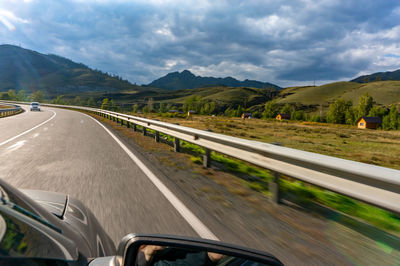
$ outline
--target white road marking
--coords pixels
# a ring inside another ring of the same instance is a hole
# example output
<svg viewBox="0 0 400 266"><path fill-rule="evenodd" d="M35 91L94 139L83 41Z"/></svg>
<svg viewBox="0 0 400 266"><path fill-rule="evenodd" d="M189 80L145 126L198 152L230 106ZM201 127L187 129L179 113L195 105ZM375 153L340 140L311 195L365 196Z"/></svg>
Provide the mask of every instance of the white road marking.
<svg viewBox="0 0 400 266"><path fill-rule="evenodd" d="M35 133L31 138L35 138L39 136L40 134L39 133Z"/></svg>
<svg viewBox="0 0 400 266"><path fill-rule="evenodd" d="M197 233L200 237L209 239L214 240L219 240L190 210L164 185L146 165L142 162L111 132L103 125L98 121L90 116L85 114L99 124L119 145L128 155L132 160L143 172L152 182L167 199Z"/></svg>
<svg viewBox="0 0 400 266"><path fill-rule="evenodd" d="M37 128L53 119L56 115L56 112L55 112L51 110L49 111L53 112L53 116L51 117L47 120L37 125L32 128L21 133L11 138L0 143L0 147L1 146L5 144L8 143L13 140L19 137L28 133Z"/></svg>
<svg viewBox="0 0 400 266"><path fill-rule="evenodd" d="M23 141L18 141L18 142L8 147L7 149L9 152L14 151L22 147L26 141L27 140L21 140Z"/></svg>

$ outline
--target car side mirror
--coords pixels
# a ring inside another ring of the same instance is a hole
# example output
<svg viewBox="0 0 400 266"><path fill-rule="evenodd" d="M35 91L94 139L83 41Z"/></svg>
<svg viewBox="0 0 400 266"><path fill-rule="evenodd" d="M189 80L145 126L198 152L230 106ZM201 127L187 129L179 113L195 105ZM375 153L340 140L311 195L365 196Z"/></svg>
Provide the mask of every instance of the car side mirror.
<svg viewBox="0 0 400 266"><path fill-rule="evenodd" d="M262 265L283 265L279 260L272 255L265 252L259 251L211 240L190 238L186 237L163 235L140 235L130 234L123 238L118 247L117 256L120 265L129 266L166 265Z"/></svg>

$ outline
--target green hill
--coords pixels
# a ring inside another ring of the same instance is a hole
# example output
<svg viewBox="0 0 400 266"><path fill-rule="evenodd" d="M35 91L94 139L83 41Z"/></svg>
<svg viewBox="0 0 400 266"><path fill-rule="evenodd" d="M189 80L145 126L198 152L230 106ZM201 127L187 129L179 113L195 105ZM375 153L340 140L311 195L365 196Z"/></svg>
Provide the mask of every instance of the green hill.
<svg viewBox="0 0 400 266"><path fill-rule="evenodd" d="M243 87L229 87L221 86L219 87L209 87L174 91L170 91L151 89L132 93L127 91L104 93L91 93L81 94L82 98L93 97L98 101L104 98L108 98L111 99L118 104L128 104L128 105L136 103L142 106L146 104L150 98L156 104L161 103L182 106L189 97L196 97L200 96L204 101L214 101L220 108L232 106L236 108L239 104L243 106L246 102L246 106L249 107L267 102L277 95L280 92L271 88L263 89ZM66 95L66 98L73 99L76 95Z"/></svg>
<svg viewBox="0 0 400 266"><path fill-rule="evenodd" d="M400 103L400 81L377 81L375 82L364 83L348 82L336 82L319 86L299 87L295 87L287 88L281 91L277 99L277 102L282 104L289 103L299 103L303 105L321 105L326 106L338 99L352 100L353 104L357 104L360 96L366 93L373 97L376 103L383 105L390 105L396 103Z"/></svg>
<svg viewBox="0 0 400 266"><path fill-rule="evenodd" d="M23 89L28 92L39 90L45 91L49 97L56 95L71 93L78 93L94 91L109 91L132 90L136 91L145 89L143 87L137 86L117 76L112 76L97 70L93 70L84 65L56 55L46 55L34 51L11 45L0 45L0 91L6 91L10 89L18 90Z"/></svg>
<svg viewBox="0 0 400 266"><path fill-rule="evenodd" d="M172 94L172 98L163 100L162 101L166 103L184 103L187 98L194 96L200 96L204 99L210 101L214 101L220 105L229 106L235 106L239 104L244 105L244 101L248 107L254 105L258 104L263 103L272 99L272 97L279 92L273 88L265 89L242 87L209 87L193 89L178 91Z"/></svg>

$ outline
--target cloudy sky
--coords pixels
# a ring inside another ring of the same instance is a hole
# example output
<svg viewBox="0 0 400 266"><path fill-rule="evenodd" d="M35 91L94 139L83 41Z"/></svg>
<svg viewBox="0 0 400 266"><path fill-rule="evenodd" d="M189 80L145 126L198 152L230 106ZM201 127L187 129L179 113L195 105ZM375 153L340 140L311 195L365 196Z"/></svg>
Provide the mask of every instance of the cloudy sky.
<svg viewBox="0 0 400 266"><path fill-rule="evenodd" d="M197 75L221 77L230 76L240 79L253 79L270 82L283 86L313 84L322 84L330 81L347 80L362 74L400 69L400 1L354 0L301 0L297 1L239 0L214 1L202 0L15 0L0 0L0 43L14 44L43 53L57 54L106 72L117 74L139 84L145 84L170 72L188 69Z"/></svg>

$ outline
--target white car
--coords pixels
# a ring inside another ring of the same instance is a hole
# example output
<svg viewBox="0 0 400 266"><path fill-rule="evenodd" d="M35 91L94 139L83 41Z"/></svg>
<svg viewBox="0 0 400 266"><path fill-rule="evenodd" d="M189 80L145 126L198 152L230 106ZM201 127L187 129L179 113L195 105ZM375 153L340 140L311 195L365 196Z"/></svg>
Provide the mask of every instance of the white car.
<svg viewBox="0 0 400 266"><path fill-rule="evenodd" d="M30 110L33 111L40 111L40 104L37 102L32 102L30 105Z"/></svg>

